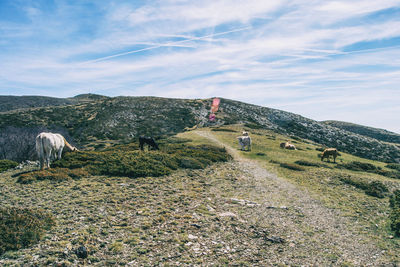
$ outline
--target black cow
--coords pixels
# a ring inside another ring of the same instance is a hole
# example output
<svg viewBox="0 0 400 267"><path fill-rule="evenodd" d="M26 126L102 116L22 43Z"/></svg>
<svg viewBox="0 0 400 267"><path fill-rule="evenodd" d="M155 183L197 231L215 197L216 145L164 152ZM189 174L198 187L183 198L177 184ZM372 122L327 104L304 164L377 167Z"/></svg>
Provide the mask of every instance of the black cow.
<svg viewBox="0 0 400 267"><path fill-rule="evenodd" d="M157 144L153 138L152 137L140 136L139 139L139 144L140 150L144 151L144 144L147 144L150 150L151 147L152 149L153 150L159 150L159 148Z"/></svg>

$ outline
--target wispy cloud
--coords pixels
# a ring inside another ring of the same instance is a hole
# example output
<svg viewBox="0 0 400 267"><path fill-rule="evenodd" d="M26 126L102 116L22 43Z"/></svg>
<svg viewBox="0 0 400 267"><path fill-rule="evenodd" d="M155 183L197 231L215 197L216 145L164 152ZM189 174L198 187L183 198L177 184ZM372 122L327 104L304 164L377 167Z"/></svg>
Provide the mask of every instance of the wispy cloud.
<svg viewBox="0 0 400 267"><path fill-rule="evenodd" d="M35 2L4 1L0 3L0 94L39 94L63 97L86 92L100 93L108 95L154 95L170 97L210 97L216 95L287 110L316 119L343 119L400 132L400 121L394 112L398 111L400 76L400 2L389 0L374 2L363 0L348 1L298 0L261 1L255 0L244 1L234 0L212 1L129 1L107 2L91 1L77 2L44 0ZM378 120L379 116L393 120Z"/></svg>

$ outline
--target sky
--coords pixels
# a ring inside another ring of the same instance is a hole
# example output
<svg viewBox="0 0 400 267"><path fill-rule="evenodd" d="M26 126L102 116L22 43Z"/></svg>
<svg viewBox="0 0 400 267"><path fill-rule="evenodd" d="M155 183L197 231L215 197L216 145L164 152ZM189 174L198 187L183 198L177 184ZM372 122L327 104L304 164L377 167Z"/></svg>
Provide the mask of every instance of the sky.
<svg viewBox="0 0 400 267"><path fill-rule="evenodd" d="M318 0L210 0L194 1L176 0L130 1L74 0L0 0L0 95L38 95L58 97L71 97L85 92L112 96L154 96L178 98L206 98L218 96L291 112L316 120L339 120L400 132L400 0L346 0L340 1Z"/></svg>

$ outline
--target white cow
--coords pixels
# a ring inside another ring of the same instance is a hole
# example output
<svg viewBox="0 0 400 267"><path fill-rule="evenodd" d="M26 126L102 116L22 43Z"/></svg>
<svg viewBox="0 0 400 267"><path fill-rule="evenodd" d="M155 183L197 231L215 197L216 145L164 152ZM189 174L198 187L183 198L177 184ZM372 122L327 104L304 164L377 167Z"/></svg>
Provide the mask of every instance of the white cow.
<svg viewBox="0 0 400 267"><path fill-rule="evenodd" d="M65 139L61 134L57 134L42 132L36 138L36 149L38 156L40 164L40 168L42 171L45 167L50 168L50 161L57 158L61 159L62 152L65 146L71 151L76 151L77 149L68 143Z"/></svg>
<svg viewBox="0 0 400 267"><path fill-rule="evenodd" d="M251 139L247 132L243 132L242 135L242 136L237 137L237 138L239 142L240 147L241 145L241 150L245 150L246 145L249 151L251 150Z"/></svg>

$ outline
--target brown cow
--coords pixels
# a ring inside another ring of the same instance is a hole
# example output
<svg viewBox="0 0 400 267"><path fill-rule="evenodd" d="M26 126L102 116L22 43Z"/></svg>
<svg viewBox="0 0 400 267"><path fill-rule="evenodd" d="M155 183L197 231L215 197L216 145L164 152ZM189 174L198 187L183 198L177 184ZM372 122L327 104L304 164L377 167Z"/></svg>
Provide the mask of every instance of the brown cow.
<svg viewBox="0 0 400 267"><path fill-rule="evenodd" d="M341 156L341 155L336 148L328 148L324 150L321 156L321 160L322 162L324 158L328 158L327 159L329 162L329 157L332 156L333 156L334 162L335 162L337 156Z"/></svg>

